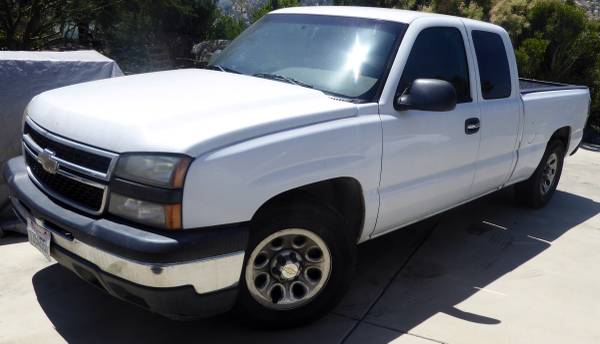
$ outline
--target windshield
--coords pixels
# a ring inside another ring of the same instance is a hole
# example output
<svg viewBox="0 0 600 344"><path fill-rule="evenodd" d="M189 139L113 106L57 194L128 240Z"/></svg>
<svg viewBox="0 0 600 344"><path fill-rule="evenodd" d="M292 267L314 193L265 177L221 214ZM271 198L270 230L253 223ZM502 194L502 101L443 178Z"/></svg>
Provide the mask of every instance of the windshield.
<svg viewBox="0 0 600 344"><path fill-rule="evenodd" d="M370 101L374 96L382 79L386 77L388 65L398 41L406 27L405 24L370 19L313 15L280 14L272 14L266 16L243 33L212 61L211 65L225 71L270 78L320 90L330 94L355 100Z"/></svg>

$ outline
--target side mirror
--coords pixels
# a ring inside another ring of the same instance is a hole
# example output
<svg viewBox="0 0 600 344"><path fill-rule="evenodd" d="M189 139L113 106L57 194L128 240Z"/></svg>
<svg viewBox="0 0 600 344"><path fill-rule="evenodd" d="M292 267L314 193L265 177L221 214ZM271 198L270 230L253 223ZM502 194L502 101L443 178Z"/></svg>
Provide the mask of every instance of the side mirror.
<svg viewBox="0 0 600 344"><path fill-rule="evenodd" d="M457 96L455 88L452 84L446 81L437 79L415 79L409 89L402 94L398 95L395 100L395 109L399 111L407 110L411 109L416 110L441 112L453 110L456 106L457 100Z"/></svg>

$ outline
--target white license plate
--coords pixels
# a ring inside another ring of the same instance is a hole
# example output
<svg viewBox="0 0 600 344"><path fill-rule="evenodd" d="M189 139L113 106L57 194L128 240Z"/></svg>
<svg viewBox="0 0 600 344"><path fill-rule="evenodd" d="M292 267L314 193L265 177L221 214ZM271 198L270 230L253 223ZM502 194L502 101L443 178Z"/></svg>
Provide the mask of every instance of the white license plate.
<svg viewBox="0 0 600 344"><path fill-rule="evenodd" d="M46 258L49 262L51 260L50 249L51 235L49 231L37 223L34 219L31 218L27 220L27 225L28 239L31 245L38 249Z"/></svg>

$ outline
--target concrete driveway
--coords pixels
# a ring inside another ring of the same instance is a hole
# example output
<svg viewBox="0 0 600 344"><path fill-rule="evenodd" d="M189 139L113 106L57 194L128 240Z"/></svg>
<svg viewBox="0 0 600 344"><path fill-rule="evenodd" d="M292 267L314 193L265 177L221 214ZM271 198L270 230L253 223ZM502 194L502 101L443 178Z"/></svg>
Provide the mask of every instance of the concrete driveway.
<svg viewBox="0 0 600 344"><path fill-rule="evenodd" d="M57 265L48 263L21 237L14 235L0 241L0 343L96 342L101 343L139 342L268 343L431 343L600 343L600 337L600 176L600 152L582 150L568 159L559 189L551 203L543 210L522 209L513 203L511 189L502 191L429 220L359 246L359 267L350 292L339 307L325 318L308 326L284 331L260 331L246 327L231 315L193 322L174 322L114 299L88 285Z"/></svg>

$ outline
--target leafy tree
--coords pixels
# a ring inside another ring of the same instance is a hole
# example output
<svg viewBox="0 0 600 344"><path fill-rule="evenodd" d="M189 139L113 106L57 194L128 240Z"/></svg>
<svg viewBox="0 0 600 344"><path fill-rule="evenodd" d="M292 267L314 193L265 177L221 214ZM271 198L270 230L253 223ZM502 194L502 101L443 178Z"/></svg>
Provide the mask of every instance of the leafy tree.
<svg viewBox="0 0 600 344"><path fill-rule="evenodd" d="M217 8L215 18L209 33L209 38L214 39L223 39L232 40L248 27L248 25L246 21L240 18L225 14L221 13Z"/></svg>
<svg viewBox="0 0 600 344"><path fill-rule="evenodd" d="M265 0L228 0L232 2L229 8L229 12L232 12L232 16L242 19L246 22L250 21L252 17L254 12L265 3Z"/></svg>
<svg viewBox="0 0 600 344"><path fill-rule="evenodd" d="M261 17L270 12L277 9L289 7L296 7L301 5L300 0L268 0L265 4L252 13L252 22L255 22L261 18Z"/></svg>
<svg viewBox="0 0 600 344"><path fill-rule="evenodd" d="M492 7L490 14L490 20L494 23L503 27L507 30L510 35L514 43L516 39L522 35L524 30L528 29L529 26L528 15L531 9L537 2L537 0L500 0Z"/></svg>
<svg viewBox="0 0 600 344"><path fill-rule="evenodd" d="M78 45L92 47L98 49L102 48L103 29L110 28L114 21L117 17L121 8L120 1L100 0L66 0L62 11L67 25L66 32L64 32L65 38L73 37L75 29L77 32L77 41Z"/></svg>
<svg viewBox="0 0 600 344"><path fill-rule="evenodd" d="M99 50L116 59L126 71L137 72L153 69L150 63L155 50L165 52L166 58L176 61L189 56L191 47L195 41L209 37L215 13L215 3L211 0L121 0L117 1L105 0L1 0L0 5L0 48L31 50L52 48L65 49L72 43L75 47L91 47Z"/></svg>
<svg viewBox="0 0 600 344"><path fill-rule="evenodd" d="M181 0L128 0L123 2L118 16L107 30L107 45L110 49L110 54L121 63L135 58L142 62L154 58L153 54L161 54L168 50L168 56L164 56L163 59L175 60L188 57L192 46L195 41L207 38L214 16L214 5L211 1ZM140 65L132 64L133 71L139 71L148 70L155 67L144 63ZM166 65L161 68L174 67ZM131 68L125 66L125 71Z"/></svg>
<svg viewBox="0 0 600 344"><path fill-rule="evenodd" d="M0 48L3 47L13 50L22 50L37 49L45 47L48 42L52 42L62 38L61 34L65 27L65 18L62 10L66 1L62 0L52 0L48 1L34 0L4 0L0 2Z"/></svg>
<svg viewBox="0 0 600 344"><path fill-rule="evenodd" d="M65 47L69 43L75 43L79 46L91 46L97 48L99 41L95 38L100 28L106 26L105 24L114 20L120 2L107 0L2 0L0 4L0 48L28 50L45 49L56 47Z"/></svg>
<svg viewBox="0 0 600 344"><path fill-rule="evenodd" d="M446 14L470 18L475 19L484 19L487 13L482 6L481 6L475 1L444 0L432 0L429 4L422 7L423 10L433 12Z"/></svg>
<svg viewBox="0 0 600 344"><path fill-rule="evenodd" d="M592 96L592 115L598 120L600 113L600 25L597 21L589 19L584 10L569 1L549 0L543 1L539 0L528 10L527 19L521 29L513 32L514 38L517 47L516 55L521 75L537 79L550 80L568 83L589 85Z"/></svg>
<svg viewBox="0 0 600 344"><path fill-rule="evenodd" d="M520 75L532 78L535 78L544 60L546 51L550 42L542 38L538 34L538 37L528 38L524 40L515 52L519 67L519 71Z"/></svg>

